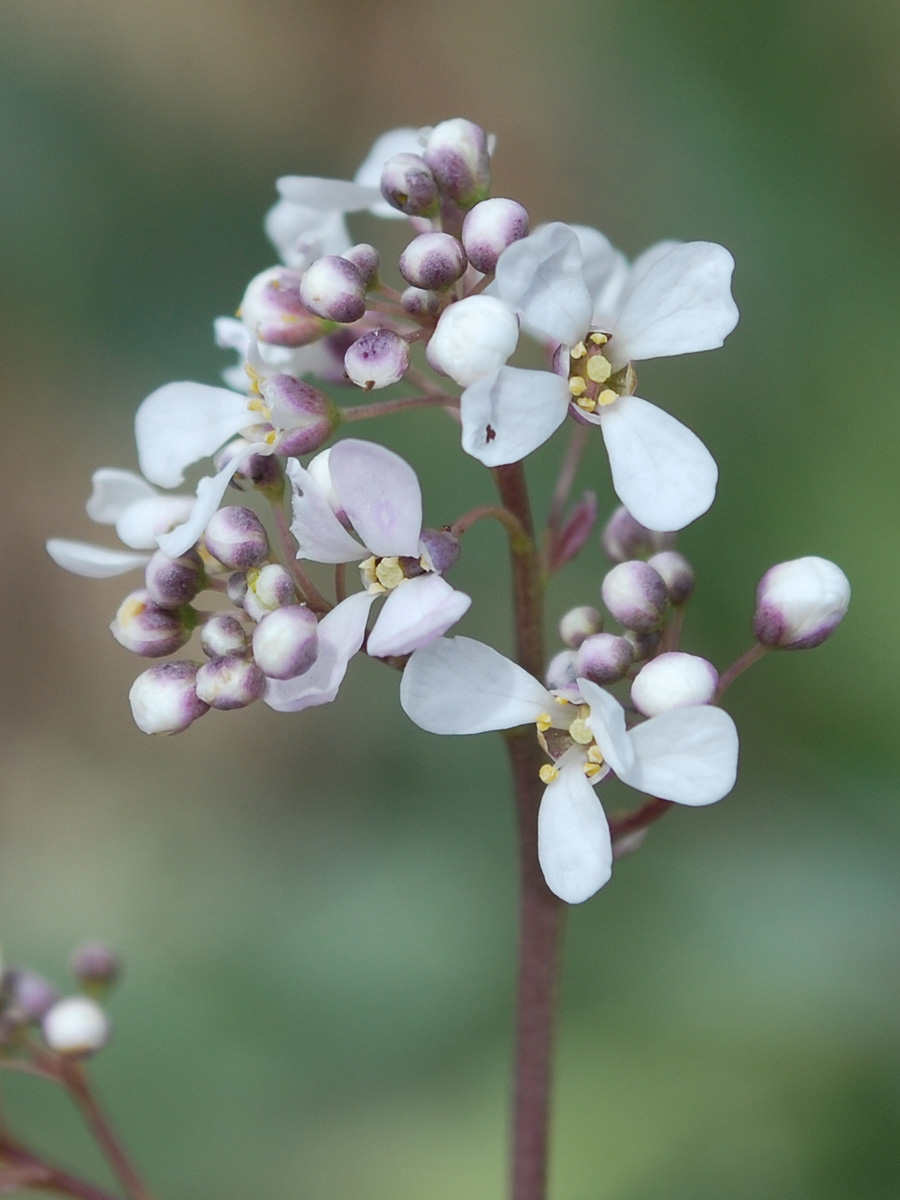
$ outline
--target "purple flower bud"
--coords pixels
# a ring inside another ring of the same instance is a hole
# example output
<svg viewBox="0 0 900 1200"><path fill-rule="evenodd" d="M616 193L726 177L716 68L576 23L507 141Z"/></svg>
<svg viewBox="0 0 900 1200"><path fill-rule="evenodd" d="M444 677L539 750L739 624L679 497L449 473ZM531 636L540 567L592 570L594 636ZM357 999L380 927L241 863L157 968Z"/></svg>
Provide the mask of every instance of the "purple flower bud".
<svg viewBox="0 0 900 1200"><path fill-rule="evenodd" d="M357 268L366 287L371 287L378 274L380 263L380 254L375 247L367 243L359 243L344 251L341 256L351 263Z"/></svg>
<svg viewBox="0 0 900 1200"><path fill-rule="evenodd" d="M48 1047L55 1052L72 1057L85 1057L103 1048L108 1042L111 1032L110 1020L96 1002L84 996L71 996L60 1000L45 1014L42 1024L43 1037Z"/></svg>
<svg viewBox="0 0 900 1200"><path fill-rule="evenodd" d="M552 541L549 557L549 568L552 573L558 570L576 557L586 543L595 524L597 512L597 495L591 490L585 492L570 514L563 527Z"/></svg>
<svg viewBox="0 0 900 1200"><path fill-rule="evenodd" d="M41 976L29 970L17 968L4 972L2 981L3 985L0 1001L5 998L11 1006L15 1008L28 1023L40 1021L48 1010L58 999L58 991Z"/></svg>
<svg viewBox="0 0 900 1200"><path fill-rule="evenodd" d="M236 653L250 653L250 637L239 620L230 614L218 613L208 617L200 630L200 643L203 651L210 659Z"/></svg>
<svg viewBox="0 0 900 1200"><path fill-rule="evenodd" d="M569 610L561 619L559 625L559 634L563 643L571 649L578 649L585 639L602 631L603 627L603 618L599 610L592 606L582 605Z"/></svg>
<svg viewBox="0 0 900 1200"><path fill-rule="evenodd" d="M176 559L169 558L161 551L155 551L145 569L145 586L154 603L164 608L176 609L190 603L202 589L205 583L205 571L202 560L196 550L192 549Z"/></svg>
<svg viewBox="0 0 900 1200"><path fill-rule="evenodd" d="M666 550L650 557L647 561L662 577L666 584L670 600L673 605L679 606L685 603L693 593L695 586L695 574L688 560L679 552L672 550Z"/></svg>
<svg viewBox="0 0 900 1200"><path fill-rule="evenodd" d="M240 488L243 482L247 481L261 489L274 489L283 485L283 469L279 460L274 454L261 454L257 453L242 462L232 481L234 486ZM214 458L214 466L216 474L227 465L239 457L243 458L248 444L248 439L239 436L226 443Z"/></svg>
<svg viewBox="0 0 900 1200"><path fill-rule="evenodd" d="M668 594L665 582L656 570L643 561L629 561L616 565L604 578L601 588L602 598L608 610L625 627L639 633L648 633L658 628L665 617L668 607Z"/></svg>
<svg viewBox="0 0 900 1200"><path fill-rule="evenodd" d="M322 336L322 324L306 307L300 299L301 276L287 267L277 266L263 271L250 282L242 300L239 311L242 321L250 332L264 342L284 346L297 347L307 345Z"/></svg>
<svg viewBox="0 0 900 1200"><path fill-rule="evenodd" d="M462 226L462 241L470 263L477 270L487 274L493 272L500 254L512 243L529 235L529 217L524 207L514 200L496 197L484 200L477 204L467 213Z"/></svg>
<svg viewBox="0 0 900 1200"><path fill-rule="evenodd" d="M416 287L408 287L401 293L400 302L403 309L412 316L433 316L440 312L443 302L442 297L435 292Z"/></svg>
<svg viewBox="0 0 900 1200"><path fill-rule="evenodd" d="M182 647L190 637L192 626L186 618L185 612L162 607L154 601L147 589L139 589L129 594L120 606L110 628L115 639L128 650L144 657L165 657Z"/></svg>
<svg viewBox="0 0 900 1200"><path fill-rule="evenodd" d="M387 160L382 171L380 186L383 197L392 206L408 216L433 217L439 212L440 200L437 184L429 166L421 156L410 153L400 153Z"/></svg>
<svg viewBox="0 0 900 1200"><path fill-rule="evenodd" d="M136 679L129 693L133 717L138 727L147 734L176 733L184 730L195 720L208 711L208 706L197 697L195 685L197 666L189 662L177 662L158 665L146 671Z"/></svg>
<svg viewBox="0 0 900 1200"><path fill-rule="evenodd" d="M443 232L425 232L413 239L402 253L399 260L399 270L406 281L413 286L438 291L446 290L464 274L467 264L467 257L462 245L455 237Z"/></svg>
<svg viewBox="0 0 900 1200"><path fill-rule="evenodd" d="M639 633L628 629L623 637L633 648L634 662L643 662L655 655L661 642L661 630L655 630L645 633Z"/></svg>
<svg viewBox="0 0 900 1200"><path fill-rule="evenodd" d="M226 583L226 594L230 602L237 608L243 608L244 603L248 588L247 578L245 572L236 572L230 575Z"/></svg>
<svg viewBox="0 0 900 1200"><path fill-rule="evenodd" d="M449 530L438 530L425 528L421 531L420 540L420 550L427 567L438 574L443 574L452 568L459 559L461 549L459 539Z"/></svg>
<svg viewBox="0 0 900 1200"><path fill-rule="evenodd" d="M275 679L291 679L304 673L314 664L318 651L318 637L316 617L306 606L293 605L277 609L264 617L254 631L252 642L254 658L265 675Z"/></svg>
<svg viewBox="0 0 900 1200"><path fill-rule="evenodd" d="M443 121L429 132L423 155L442 193L461 208L468 209L487 197L490 189L490 156L487 136L480 127L462 118Z"/></svg>
<svg viewBox="0 0 900 1200"><path fill-rule="evenodd" d="M344 361L347 374L353 383L366 390L377 389L392 385L402 379L409 365L410 359L409 345L402 337L390 330L378 329L365 334L351 345L346 354Z"/></svg>
<svg viewBox="0 0 900 1200"><path fill-rule="evenodd" d="M253 569L247 573L248 590L244 598L244 609L253 620L258 622L268 613L277 608L297 603L297 596L292 577L279 563L270 563L257 570Z"/></svg>
<svg viewBox="0 0 900 1200"><path fill-rule="evenodd" d="M676 537L675 533L653 532L641 524L622 506L615 511L601 534L601 545L608 558L614 563L618 563L640 558L647 558L651 555L674 546Z"/></svg>
<svg viewBox="0 0 900 1200"><path fill-rule="evenodd" d="M631 699L637 709L646 716L652 717L674 708L711 704L718 686L718 674L712 664L703 658L680 652L668 652L655 657L643 667L634 680L631 690Z"/></svg>
<svg viewBox="0 0 900 1200"><path fill-rule="evenodd" d="M355 322L366 313L366 285L362 274L356 266L345 258L329 255L318 259L307 268L302 277L300 285L300 295L305 305L317 316L343 324Z"/></svg>
<svg viewBox="0 0 900 1200"><path fill-rule="evenodd" d="M226 567L246 570L263 562L269 555L269 543L265 530L256 514L250 509L238 506L227 506L217 510L210 519L204 535L207 550Z"/></svg>
<svg viewBox="0 0 900 1200"><path fill-rule="evenodd" d="M753 624L754 634L760 643L771 648L801 649L814 647L826 640L842 620L848 609L851 591L847 577L836 564L817 556L808 556L773 566L763 577L757 591L757 601Z"/></svg>
<svg viewBox="0 0 900 1200"><path fill-rule="evenodd" d="M623 678L632 665L634 658L634 650L632 645L626 638L607 633L598 632L586 638L578 648L575 664L576 678L586 678L598 684L605 685L614 683Z"/></svg>
<svg viewBox="0 0 900 1200"><path fill-rule="evenodd" d="M262 386L262 395L270 410L272 424L278 432L277 450L280 455L291 457L315 452L332 436L337 424L335 406L324 394L305 381L286 374L278 374L269 378Z"/></svg>
<svg viewBox="0 0 900 1200"><path fill-rule="evenodd" d="M571 650L565 650L558 653L551 659L546 671L545 680L547 687L555 690L567 688L574 683L577 677L575 667L575 652Z"/></svg>
<svg viewBox="0 0 900 1200"><path fill-rule="evenodd" d="M197 696L201 701L218 710L230 710L244 707L261 698L265 691L266 683L265 677L259 666L245 654L235 653L213 658L198 669L196 679Z"/></svg>
<svg viewBox="0 0 900 1200"><path fill-rule="evenodd" d="M79 947L74 951L70 960L70 967L73 975L79 984L93 990L103 990L109 988L119 978L121 966L119 956L109 947L103 943L95 942Z"/></svg>

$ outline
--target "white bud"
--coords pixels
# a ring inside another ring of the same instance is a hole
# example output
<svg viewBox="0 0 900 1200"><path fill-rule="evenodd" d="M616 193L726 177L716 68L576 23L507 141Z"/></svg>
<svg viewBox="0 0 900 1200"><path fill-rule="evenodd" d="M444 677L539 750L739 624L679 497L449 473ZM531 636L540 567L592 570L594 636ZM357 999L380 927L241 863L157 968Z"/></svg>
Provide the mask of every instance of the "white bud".
<svg viewBox="0 0 900 1200"><path fill-rule="evenodd" d="M264 342L284 346L297 347L306 345L320 337L322 332L321 322L302 304L299 292L300 274L285 267L277 266L263 271L249 283L239 309L240 317L249 332Z"/></svg>
<svg viewBox="0 0 900 1200"><path fill-rule="evenodd" d="M141 674L134 682L129 694L133 717L139 729L148 734L175 733L183 731L196 719L208 711L208 705L199 699L196 693L196 665L189 662L176 662L158 665Z"/></svg>
<svg viewBox="0 0 900 1200"><path fill-rule="evenodd" d="M603 630L603 616L594 606L582 605L574 608L564 614L559 623L559 635L564 644L571 649L577 649L585 639Z"/></svg>
<svg viewBox="0 0 900 1200"><path fill-rule="evenodd" d="M518 318L511 308L495 297L477 294L450 305L441 315L426 350L428 360L435 369L450 377L462 387L466 387L503 366L517 347L519 329Z"/></svg>
<svg viewBox="0 0 900 1200"><path fill-rule="evenodd" d="M632 665L635 656L633 645L627 638L601 632L585 638L578 648L575 664L576 678L584 678L604 686L621 680Z"/></svg>
<svg viewBox="0 0 900 1200"><path fill-rule="evenodd" d="M664 581L657 571L644 562L635 560L618 564L604 578L601 589L602 598L610 613L627 628L641 634L648 633L659 627L665 615L668 604L668 592Z"/></svg>
<svg viewBox="0 0 900 1200"><path fill-rule="evenodd" d="M306 607L299 604L276 609L262 618L253 635L253 656L264 674L275 679L290 679L305 673L315 662L318 651L318 638L316 616Z"/></svg>
<svg viewBox="0 0 900 1200"><path fill-rule="evenodd" d="M687 559L677 551L669 549L655 554L647 560L648 564L661 575L666 585L671 602L675 605L684 604L692 595L695 585L695 575L693 569Z"/></svg>
<svg viewBox="0 0 900 1200"><path fill-rule="evenodd" d="M302 277L300 285L300 297L308 309L320 317L341 323L351 323L360 319L366 311L366 284L362 273L356 265L345 258L329 255L318 259L307 268Z"/></svg>
<svg viewBox="0 0 900 1200"><path fill-rule="evenodd" d="M377 389L392 385L402 379L409 365L410 359L409 345L402 337L390 330L379 329L368 332L350 346L345 355L344 362L347 374L353 383L366 390Z"/></svg>
<svg viewBox="0 0 900 1200"><path fill-rule="evenodd" d="M266 684L265 677L259 666L245 654L235 653L211 659L199 668L196 677L196 691L199 699L211 707L225 711L244 707L261 698L264 693Z"/></svg>
<svg viewBox="0 0 900 1200"><path fill-rule="evenodd" d="M554 656L548 665L545 676L546 686L551 689L562 689L574 684L576 678L575 661L575 653L571 650L564 650Z"/></svg>
<svg viewBox="0 0 900 1200"><path fill-rule="evenodd" d="M836 564L819 557L809 556L776 565L763 576L757 591L757 604L753 625L755 637L764 645L775 648L813 648L825 640L842 620L847 611L851 593L850 584L842 570Z"/></svg>
<svg viewBox="0 0 900 1200"><path fill-rule="evenodd" d="M632 684L631 699L637 709L646 716L651 717L674 708L711 704L718 686L718 674L712 664L703 658L681 652L667 652L649 661L640 671Z"/></svg>
<svg viewBox="0 0 900 1200"><path fill-rule="evenodd" d="M514 200L496 197L482 201L470 210L464 219L461 238L470 263L475 269L484 273L493 272L500 254L512 243L529 235L529 217L524 207Z"/></svg>
<svg viewBox="0 0 900 1200"><path fill-rule="evenodd" d="M52 1051L69 1056L80 1057L95 1053L107 1044L111 1031L109 1019L97 1003L87 997L74 996L61 999L49 1009L43 1018L42 1029L45 1042Z"/></svg>
<svg viewBox="0 0 900 1200"><path fill-rule="evenodd" d="M467 258L461 243L450 234L432 231L420 234L412 240L401 254L398 265L401 274L409 284L424 289L439 291L447 289L463 275L467 266Z"/></svg>

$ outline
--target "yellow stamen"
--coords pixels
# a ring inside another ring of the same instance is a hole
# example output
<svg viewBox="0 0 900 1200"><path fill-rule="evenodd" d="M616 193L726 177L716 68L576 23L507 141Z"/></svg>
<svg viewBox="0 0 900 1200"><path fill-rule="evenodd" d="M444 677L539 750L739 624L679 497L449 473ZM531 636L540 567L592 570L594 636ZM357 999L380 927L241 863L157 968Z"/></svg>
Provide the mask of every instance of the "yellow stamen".
<svg viewBox="0 0 900 1200"><path fill-rule="evenodd" d="M586 777L591 778L593 777L601 771L600 765L588 762L583 765L583 771Z"/></svg>
<svg viewBox="0 0 900 1200"><path fill-rule="evenodd" d="M537 716L536 723L537 728L540 732L544 732L552 726L552 719L550 715L546 713L542 713Z"/></svg>
<svg viewBox="0 0 900 1200"><path fill-rule="evenodd" d="M608 388L601 391L597 399L598 404L602 406L606 406L611 404L618 398L618 394L613 390Z"/></svg>
<svg viewBox="0 0 900 1200"><path fill-rule="evenodd" d="M559 772L558 768L552 764L544 764L540 769L539 774L540 778L546 785L558 778Z"/></svg>
<svg viewBox="0 0 900 1200"><path fill-rule="evenodd" d="M563 706L567 705L571 702L568 699L562 696L554 697L556 703Z"/></svg>
<svg viewBox="0 0 900 1200"><path fill-rule="evenodd" d="M603 346L609 341L609 337L605 333L595 332L590 335L590 341L597 346Z"/></svg>
<svg viewBox="0 0 900 1200"><path fill-rule="evenodd" d="M571 395L575 397L579 397L583 395L587 387L586 381L582 377L573 375L568 379L568 388Z"/></svg>
<svg viewBox="0 0 900 1200"><path fill-rule="evenodd" d="M385 557L378 562L375 568L375 576L378 582L390 591L406 579L397 557Z"/></svg>
<svg viewBox="0 0 900 1200"><path fill-rule="evenodd" d="M575 401L576 405L583 410L589 412L593 412L597 406L597 401L589 396L578 396Z"/></svg>
<svg viewBox="0 0 900 1200"><path fill-rule="evenodd" d="M589 761L598 765L602 765L604 759L599 747L594 744L589 747L587 753Z"/></svg>
<svg viewBox="0 0 900 1200"><path fill-rule="evenodd" d="M248 399L247 406L250 411L262 414L266 413L266 407L263 403L262 399Z"/></svg>
<svg viewBox="0 0 900 1200"><path fill-rule="evenodd" d="M605 383L612 373L612 367L610 362L601 354L596 354L589 358L585 368L588 376L593 382L600 383Z"/></svg>
<svg viewBox="0 0 900 1200"><path fill-rule="evenodd" d="M570 737L578 744L588 746L593 740L593 735L585 720L579 717L573 721L568 731Z"/></svg>
<svg viewBox="0 0 900 1200"><path fill-rule="evenodd" d="M587 352L587 349L584 342L578 342L570 351L570 357L577 360L585 356Z"/></svg>
<svg viewBox="0 0 900 1200"><path fill-rule="evenodd" d="M268 445L273 445L278 437L276 430L273 430L265 435L265 443Z"/></svg>

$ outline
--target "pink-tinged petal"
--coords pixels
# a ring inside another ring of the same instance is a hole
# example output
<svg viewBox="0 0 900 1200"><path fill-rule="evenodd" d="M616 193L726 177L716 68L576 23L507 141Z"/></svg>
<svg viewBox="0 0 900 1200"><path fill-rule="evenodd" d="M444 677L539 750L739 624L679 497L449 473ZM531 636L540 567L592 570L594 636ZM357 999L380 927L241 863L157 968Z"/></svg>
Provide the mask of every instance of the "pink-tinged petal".
<svg viewBox="0 0 900 1200"><path fill-rule="evenodd" d="M157 538L159 547L169 557L176 558L185 553L197 543L203 534L210 519L217 509L235 474L254 453L265 453L268 448L250 444L243 452L237 455L214 476L202 478L197 485L196 496L190 516L184 523Z"/></svg>
<svg viewBox="0 0 900 1200"><path fill-rule="evenodd" d="M732 789L736 776L739 744L737 730L730 716L720 708L707 706L670 710L633 728L628 735L634 749L635 758L632 768L620 777L631 786L654 797L692 806L707 805L719 800Z"/></svg>
<svg viewBox="0 0 900 1200"><path fill-rule="evenodd" d="M439 639L414 653L404 671L400 689L400 705L414 723L433 733L455 735L510 728L534 721L555 704L552 695L527 672L488 646L468 638L459 637L452 639Z"/></svg>
<svg viewBox="0 0 900 1200"><path fill-rule="evenodd" d="M378 186L368 186L349 181L317 177L285 176L278 179L276 186L281 196L292 203L322 212L352 212L364 210L382 199Z"/></svg>
<svg viewBox="0 0 900 1200"><path fill-rule="evenodd" d="M623 304L610 345L615 368L628 360L635 361L712 349L722 345L726 336L735 328L739 313L730 291L734 262L730 252L715 243L691 242L676 245L653 260Z"/></svg>
<svg viewBox="0 0 900 1200"><path fill-rule="evenodd" d="M298 545L297 557L324 563L343 563L357 561L368 556L368 551L344 529L330 505L327 494L297 459L289 459L285 469L292 486L292 506L293 518L290 529Z"/></svg>
<svg viewBox="0 0 900 1200"><path fill-rule="evenodd" d="M272 709L282 712L296 712L304 709L329 703L335 699L351 658L356 654L362 645L369 609L375 597L365 592L359 592L345 599L318 623L318 656L311 668L302 675L290 680L268 680L264 700Z"/></svg>
<svg viewBox="0 0 900 1200"><path fill-rule="evenodd" d="M593 307L591 297L582 276L583 259L578 236L569 226L556 222L541 227L533 234L513 243L501 255L496 266L496 291L501 298L520 312L524 324L532 332L549 340L571 346L584 337L589 327Z"/></svg>
<svg viewBox="0 0 900 1200"><path fill-rule="evenodd" d="M167 533L189 519L194 509L195 496L155 494L131 504L122 512L115 524L116 531L120 539L125 545L138 550L153 550L157 548L159 535Z"/></svg>
<svg viewBox="0 0 900 1200"><path fill-rule="evenodd" d="M454 589L438 575L428 574L417 577L402 584L389 594L370 634L367 644L367 652L374 657L387 657L406 654L425 646L442 635L461 618L471 605L471 598L463 593Z"/></svg>
<svg viewBox="0 0 900 1200"><path fill-rule="evenodd" d="M601 805L582 769L585 754L578 752L568 761L571 751L561 759L559 776L545 789L538 815L538 856L547 885L554 894L570 904L580 903L591 897L609 880L612 870L612 849L609 827Z"/></svg>
<svg viewBox="0 0 900 1200"><path fill-rule="evenodd" d="M366 547L376 556L417 556L422 524L421 490L414 469L397 454L376 443L350 438L334 445L328 460L334 495Z"/></svg>
<svg viewBox="0 0 900 1200"><path fill-rule="evenodd" d="M625 726L625 712L618 700L598 684L584 678L578 678L577 684L584 701L589 705L590 713L587 722L605 761L618 777L624 778L626 773L634 766L634 751Z"/></svg>
<svg viewBox="0 0 900 1200"><path fill-rule="evenodd" d="M708 510L714 499L718 474L717 464L701 440L682 424L659 408L635 396L623 396L599 411L599 421L608 452L614 488L618 497L637 521L653 531L674 531L682 528Z"/></svg>
<svg viewBox="0 0 900 1200"><path fill-rule="evenodd" d="M183 481L185 467L214 453L231 437L253 423L245 397L227 389L189 382L177 382L160 387L143 401L136 414L135 428L140 467L147 480L165 487L175 487Z"/></svg>
<svg viewBox="0 0 900 1200"><path fill-rule="evenodd" d="M464 450L484 464L491 467L519 461L548 440L566 418L571 397L565 379L552 373L506 366L476 382L462 393L460 405L462 428L462 443Z"/></svg>
<svg viewBox="0 0 900 1200"><path fill-rule="evenodd" d="M101 468L94 473L92 479L93 490L86 506L87 515L97 523L113 525L130 505L142 500L158 497L156 489L140 476L131 471L107 468Z"/></svg>
<svg viewBox="0 0 900 1200"><path fill-rule="evenodd" d="M46 541L46 548L49 555L56 564L64 569L80 576L92 578L110 578L146 564L149 560L149 555L133 553L117 549L109 549L82 542L65 539L53 538Z"/></svg>

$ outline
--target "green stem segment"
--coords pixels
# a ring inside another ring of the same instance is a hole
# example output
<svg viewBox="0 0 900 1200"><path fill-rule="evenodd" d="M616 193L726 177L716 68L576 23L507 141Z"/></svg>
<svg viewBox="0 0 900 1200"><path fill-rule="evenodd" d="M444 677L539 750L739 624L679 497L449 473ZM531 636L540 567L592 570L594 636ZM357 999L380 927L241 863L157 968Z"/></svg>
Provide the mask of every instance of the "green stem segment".
<svg viewBox="0 0 900 1200"><path fill-rule="evenodd" d="M152 1200L151 1194L140 1178L108 1122L90 1088L84 1070L79 1062L67 1063L61 1080L80 1111L92 1134L121 1183L130 1200Z"/></svg>

